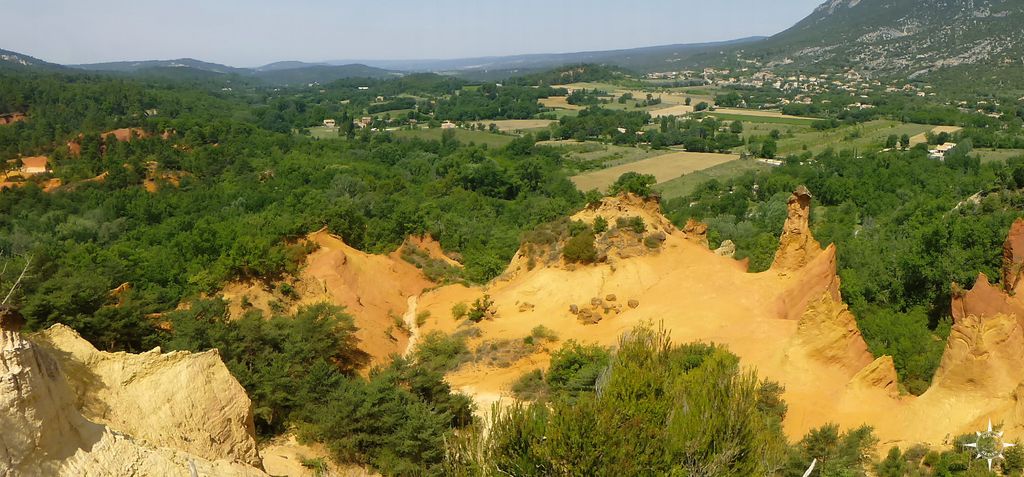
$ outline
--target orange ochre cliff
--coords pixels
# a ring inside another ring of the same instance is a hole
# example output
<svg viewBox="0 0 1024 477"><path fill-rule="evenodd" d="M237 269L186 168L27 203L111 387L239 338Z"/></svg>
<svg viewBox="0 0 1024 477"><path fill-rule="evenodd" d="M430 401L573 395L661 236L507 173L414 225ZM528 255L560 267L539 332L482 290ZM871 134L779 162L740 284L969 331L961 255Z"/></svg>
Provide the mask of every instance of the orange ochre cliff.
<svg viewBox="0 0 1024 477"><path fill-rule="evenodd" d="M834 245L822 248L809 229L811 193L802 186L792 195L780 245L770 270L749 274L745 263L708 249L705 227L692 221L680 231L661 215L658 203L627 194L608 198L572 217L591 224L599 215L612 225L622 218L642 217L647 229L639 235L612 227L595 239L599 260L593 265L568 264L557 253L520 250L503 276L483 287L451 285L429 290L418 298L418 312L431 312L419 334L437 330L449 333L476 326L470 345L524 339L537 325L545 325L564 340L614 345L620 335L645 322L668 329L676 342L704 341L725 345L763 377L783 383L789 410L784 424L787 435L797 439L811 429L833 421L846 428L867 424L875 427L881 446L914 444L949 445L953 436L982 429L988 420L1005 424L1009 437L1024 436L1024 405L1018 405L1018 396L1024 397L1024 328L1024 303L1014 296L1024 258L1024 222L1015 223L1004 252L1004 286L991 286L983 276L973 290L954 298L955 324L932 387L921 396L901 395L892 357L871 354L841 293ZM498 365L481 362L467 364L447 376L454 387L474 396L484 410L490 402L511 400L510 386L522 373L548 366L549 354L539 353ZM486 293L493 301L489 318L476 325L452 319L450 309L459 302L469 304Z"/></svg>

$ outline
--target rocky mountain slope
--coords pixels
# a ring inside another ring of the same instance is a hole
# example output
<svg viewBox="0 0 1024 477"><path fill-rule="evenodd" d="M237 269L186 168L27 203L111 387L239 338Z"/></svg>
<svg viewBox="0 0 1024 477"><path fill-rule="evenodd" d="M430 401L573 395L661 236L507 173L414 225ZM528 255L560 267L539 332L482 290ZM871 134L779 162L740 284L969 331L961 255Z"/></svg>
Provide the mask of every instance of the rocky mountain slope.
<svg viewBox="0 0 1024 477"><path fill-rule="evenodd" d="M963 65L1024 66L1024 31L1019 27L1024 20L1024 4L1015 0L828 0L795 26L751 48L750 53L765 55L771 60L800 68L819 69L850 67L878 75L907 75L913 77L941 69Z"/></svg>
<svg viewBox="0 0 1024 477"><path fill-rule="evenodd" d="M0 309L0 430L0 476L137 476L172 475L265 477L255 448L249 399L214 352L198 354L180 353L160 354L158 350L142 355L98 353L71 330L59 326L47 332L40 345L19 333L24 321L14 309Z"/></svg>

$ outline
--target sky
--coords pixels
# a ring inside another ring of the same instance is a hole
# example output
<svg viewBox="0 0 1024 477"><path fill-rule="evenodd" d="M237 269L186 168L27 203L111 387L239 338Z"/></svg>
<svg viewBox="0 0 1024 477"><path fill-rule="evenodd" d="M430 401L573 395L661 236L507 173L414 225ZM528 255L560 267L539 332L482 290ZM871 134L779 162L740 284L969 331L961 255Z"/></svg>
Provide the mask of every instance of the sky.
<svg viewBox="0 0 1024 477"><path fill-rule="evenodd" d="M726 40L781 32L812 12L820 0L301 0L0 0L0 11L5 31L0 40L0 48L27 54L53 63L70 64L128 60L193 58L240 67L251 67L284 60L298 61L436 59L588 51Z"/></svg>

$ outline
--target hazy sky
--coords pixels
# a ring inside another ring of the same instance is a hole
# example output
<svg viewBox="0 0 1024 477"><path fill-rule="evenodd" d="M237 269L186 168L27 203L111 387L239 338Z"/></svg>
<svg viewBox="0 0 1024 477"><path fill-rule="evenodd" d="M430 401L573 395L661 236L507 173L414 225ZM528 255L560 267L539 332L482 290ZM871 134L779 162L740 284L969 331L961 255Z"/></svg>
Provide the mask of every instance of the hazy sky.
<svg viewBox="0 0 1024 477"><path fill-rule="evenodd" d="M4 29L0 47L62 64L124 60L194 58L237 66L256 66L279 60L315 61L347 59L432 59L514 54L570 52L724 40L777 33L808 15L821 0L333 0L0 0Z"/></svg>

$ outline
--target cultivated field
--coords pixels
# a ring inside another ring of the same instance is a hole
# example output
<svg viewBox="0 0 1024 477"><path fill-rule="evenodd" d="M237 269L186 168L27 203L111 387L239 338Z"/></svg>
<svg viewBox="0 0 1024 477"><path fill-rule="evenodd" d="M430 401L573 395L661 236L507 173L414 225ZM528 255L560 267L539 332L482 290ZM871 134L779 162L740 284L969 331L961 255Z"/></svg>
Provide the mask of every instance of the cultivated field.
<svg viewBox="0 0 1024 477"><path fill-rule="evenodd" d="M605 144L593 141L580 142L571 140L561 140L557 141L545 141L537 144L559 147L563 152L567 169L577 171L581 174L594 170L617 166L665 155L667 151L661 150L654 150L646 148Z"/></svg>
<svg viewBox="0 0 1024 477"><path fill-rule="evenodd" d="M503 120L483 121L479 122L485 126L485 127L495 123L499 131L505 132L524 131L540 129L544 129L556 121L550 120L528 119L526 120Z"/></svg>
<svg viewBox="0 0 1024 477"><path fill-rule="evenodd" d="M546 98L540 98L539 103L546 108L559 109L574 111L582 110L584 107L567 103L567 96L553 96Z"/></svg>
<svg viewBox="0 0 1024 477"><path fill-rule="evenodd" d="M584 191L594 189L605 190L611 185L623 174L627 172L634 172L654 175L658 183L666 182L692 172L705 169L739 159L739 155L683 152L672 152L651 158L587 173L572 177L572 181L579 189Z"/></svg>
<svg viewBox="0 0 1024 477"><path fill-rule="evenodd" d="M958 132L962 130L962 127L954 126L938 126L930 130L934 134L940 134L944 132L950 134ZM926 133L922 133L911 137L911 146L922 144L927 142L927 138Z"/></svg>
<svg viewBox="0 0 1024 477"><path fill-rule="evenodd" d="M699 171L693 172L657 185L656 189L662 194L663 199L670 199L686 196L695 192L700 185L712 179L724 181L737 177L751 171L767 171L772 167L755 160L736 160L721 164Z"/></svg>
<svg viewBox="0 0 1024 477"><path fill-rule="evenodd" d="M802 128L782 128L776 125L747 124L747 131L755 130L759 134L765 134L771 129L781 129L786 135L779 143L779 155L799 154L805 151L819 153L830 147L838 150L854 148L867 151L883 149L886 138L890 135L901 136L905 134L912 136L929 130L932 126L909 123L901 123L889 120L876 120L856 125L851 125L824 131L818 131L808 127Z"/></svg>
<svg viewBox="0 0 1024 477"><path fill-rule="evenodd" d="M483 131L474 131L463 129L450 129L455 132L455 138L462 143L473 142L477 144L485 144L491 147L501 147L506 145L516 138L516 136L495 134ZM418 138L426 140L440 141L444 130L437 128L434 129L400 130L393 133L396 137L405 138Z"/></svg>
<svg viewBox="0 0 1024 477"><path fill-rule="evenodd" d="M729 108L723 107L721 108L716 108L715 113L730 115L737 115L770 118L776 118L799 119L814 121L818 118L813 118L785 115L781 111L775 110L744 109L740 108Z"/></svg>
<svg viewBox="0 0 1024 477"><path fill-rule="evenodd" d="M651 116L655 119L666 116L681 116L693 112L693 106L689 106L685 105L678 105L667 107L668 108L657 109L650 111Z"/></svg>
<svg viewBox="0 0 1024 477"><path fill-rule="evenodd" d="M338 138L338 128L330 128L322 126L309 127L310 134L312 137L320 139L331 139Z"/></svg>
<svg viewBox="0 0 1024 477"><path fill-rule="evenodd" d="M1024 149L974 149L971 154L978 154L981 158L982 162L986 163L991 162L1001 162L1011 158L1015 158L1019 157L1024 158Z"/></svg>

